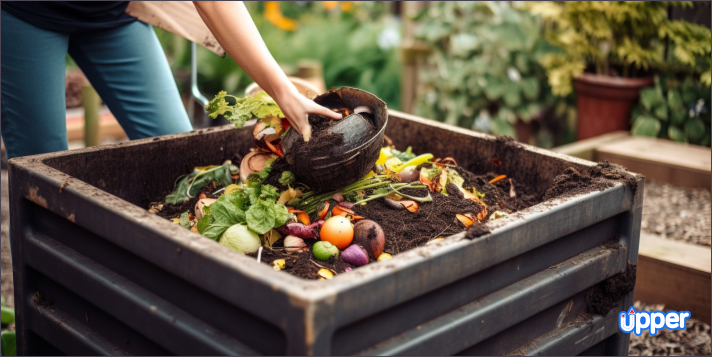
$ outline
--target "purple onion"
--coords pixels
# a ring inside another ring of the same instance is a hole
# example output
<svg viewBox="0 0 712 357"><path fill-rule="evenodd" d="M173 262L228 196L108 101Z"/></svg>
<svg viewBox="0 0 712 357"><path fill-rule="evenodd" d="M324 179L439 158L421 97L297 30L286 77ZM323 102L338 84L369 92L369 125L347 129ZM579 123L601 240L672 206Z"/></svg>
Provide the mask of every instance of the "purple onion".
<svg viewBox="0 0 712 357"><path fill-rule="evenodd" d="M333 197L331 198L340 203L344 201L344 195L338 192L331 196Z"/></svg>
<svg viewBox="0 0 712 357"><path fill-rule="evenodd" d="M350 210L353 209L354 205L352 202L346 201L342 201L344 202L340 202L338 205Z"/></svg>
<svg viewBox="0 0 712 357"><path fill-rule="evenodd" d="M341 252L341 258L346 262L357 267L362 266L368 264L369 260L367 251L361 246L356 244L352 244Z"/></svg>

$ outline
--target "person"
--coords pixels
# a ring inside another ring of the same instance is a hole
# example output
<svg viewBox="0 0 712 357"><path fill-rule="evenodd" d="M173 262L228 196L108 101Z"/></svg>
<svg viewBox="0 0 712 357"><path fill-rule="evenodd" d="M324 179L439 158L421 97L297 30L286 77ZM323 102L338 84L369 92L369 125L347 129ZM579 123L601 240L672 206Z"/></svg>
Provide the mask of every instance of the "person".
<svg viewBox="0 0 712 357"><path fill-rule="evenodd" d="M1 3L1 84L0 111L2 136L8 158L59 151L68 149L65 113L65 63L67 53L75 61L131 140L193 130L164 53L152 27L126 14L127 1L89 2L5 2ZM337 119L341 116L300 95L270 54L247 10L242 2L195 2L195 7L220 44L257 84L273 97L295 129L308 141L311 131L307 118L309 113L325 115Z"/></svg>

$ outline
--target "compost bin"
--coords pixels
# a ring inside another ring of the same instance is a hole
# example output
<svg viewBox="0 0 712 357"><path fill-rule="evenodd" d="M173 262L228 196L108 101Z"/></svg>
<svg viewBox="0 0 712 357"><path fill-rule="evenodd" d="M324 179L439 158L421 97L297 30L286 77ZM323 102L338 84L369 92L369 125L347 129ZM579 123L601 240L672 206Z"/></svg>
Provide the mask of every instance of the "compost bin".
<svg viewBox="0 0 712 357"><path fill-rule="evenodd" d="M145 207L160 192L171 191L175 178L199 165L224 161L237 152L245 154L252 144L251 129L226 126L111 145L12 159L9 163L12 241L18 354L206 355L239 354L295 355L400 354L434 355L555 354L627 354L629 336L618 330L617 313L632 305L632 291L621 297L606 315L588 314L587 300L598 285L636 263L642 207L643 177L636 175L637 188L619 183L603 190L547 201L486 224L487 230L465 232L395 255L392 259L367 265L325 281L309 281L281 272L148 212ZM518 168L518 180L545 187L567 168L584 169L596 164L390 110L386 133L398 148L412 145L415 152L431 152L437 157L454 157L460 165L474 171L488 170L497 156L504 168Z"/></svg>

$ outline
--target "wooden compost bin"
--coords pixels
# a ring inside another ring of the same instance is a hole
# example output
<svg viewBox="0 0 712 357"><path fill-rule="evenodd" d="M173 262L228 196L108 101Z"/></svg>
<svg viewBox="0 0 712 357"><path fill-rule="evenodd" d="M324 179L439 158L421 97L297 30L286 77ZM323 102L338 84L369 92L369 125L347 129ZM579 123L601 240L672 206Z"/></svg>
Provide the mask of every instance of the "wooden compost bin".
<svg viewBox="0 0 712 357"><path fill-rule="evenodd" d="M637 262L644 178L638 176L637 194L622 183L598 192L545 202L487 224L491 232L468 240L462 232L434 245L423 246L325 281L308 281L280 272L146 211L149 201L173 187L175 178L200 165L219 163L238 152L245 154L251 145L251 126L240 130L227 126L106 146L12 159L10 165L11 234L19 354L88 354L187 355L248 354L291 355L404 354L627 354L629 337L618 330L617 313L633 304L631 291L605 316L585 316L585 296L597 284L626 269L628 262ZM526 184L549 183L568 167L583 168L594 163L524 145L506 153L501 147L510 143L489 136L392 111L386 133L400 149L412 144L414 152L431 152L437 157L453 156L461 166L480 172L493 169L492 156L502 160L502 172L523 172L514 179ZM621 248L605 249L602 244L617 235Z"/></svg>

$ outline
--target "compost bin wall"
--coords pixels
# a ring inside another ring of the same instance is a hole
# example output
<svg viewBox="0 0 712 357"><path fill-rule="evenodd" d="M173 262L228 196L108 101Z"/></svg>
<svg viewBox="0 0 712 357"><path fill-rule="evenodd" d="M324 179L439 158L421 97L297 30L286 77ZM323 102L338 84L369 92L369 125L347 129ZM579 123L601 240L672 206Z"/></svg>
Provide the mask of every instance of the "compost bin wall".
<svg viewBox="0 0 712 357"><path fill-rule="evenodd" d="M237 131L228 126L113 145L13 159L10 163L11 227L17 320L18 354L126 354L149 355L180 354L420 354L627 354L628 335L618 332L616 314L632 304L632 292L622 298L607 316L586 315L586 298L595 285L626 269L628 262L636 263L644 180L638 176L637 194L621 183L603 191L542 203L488 224L490 233L467 240L463 232L441 242L401 253L388 261L370 264L328 281L306 281L264 265L146 211L147 204L172 189L176 177L191 171L194 166L220 163L238 153L245 155L251 146L251 126ZM460 165L478 173L493 169L493 156L502 161L502 172L512 172L517 180L542 191L567 167L583 168L593 163L392 111L386 133L400 149L412 144L414 151L455 158ZM617 249L603 244L616 237L621 244Z"/></svg>

